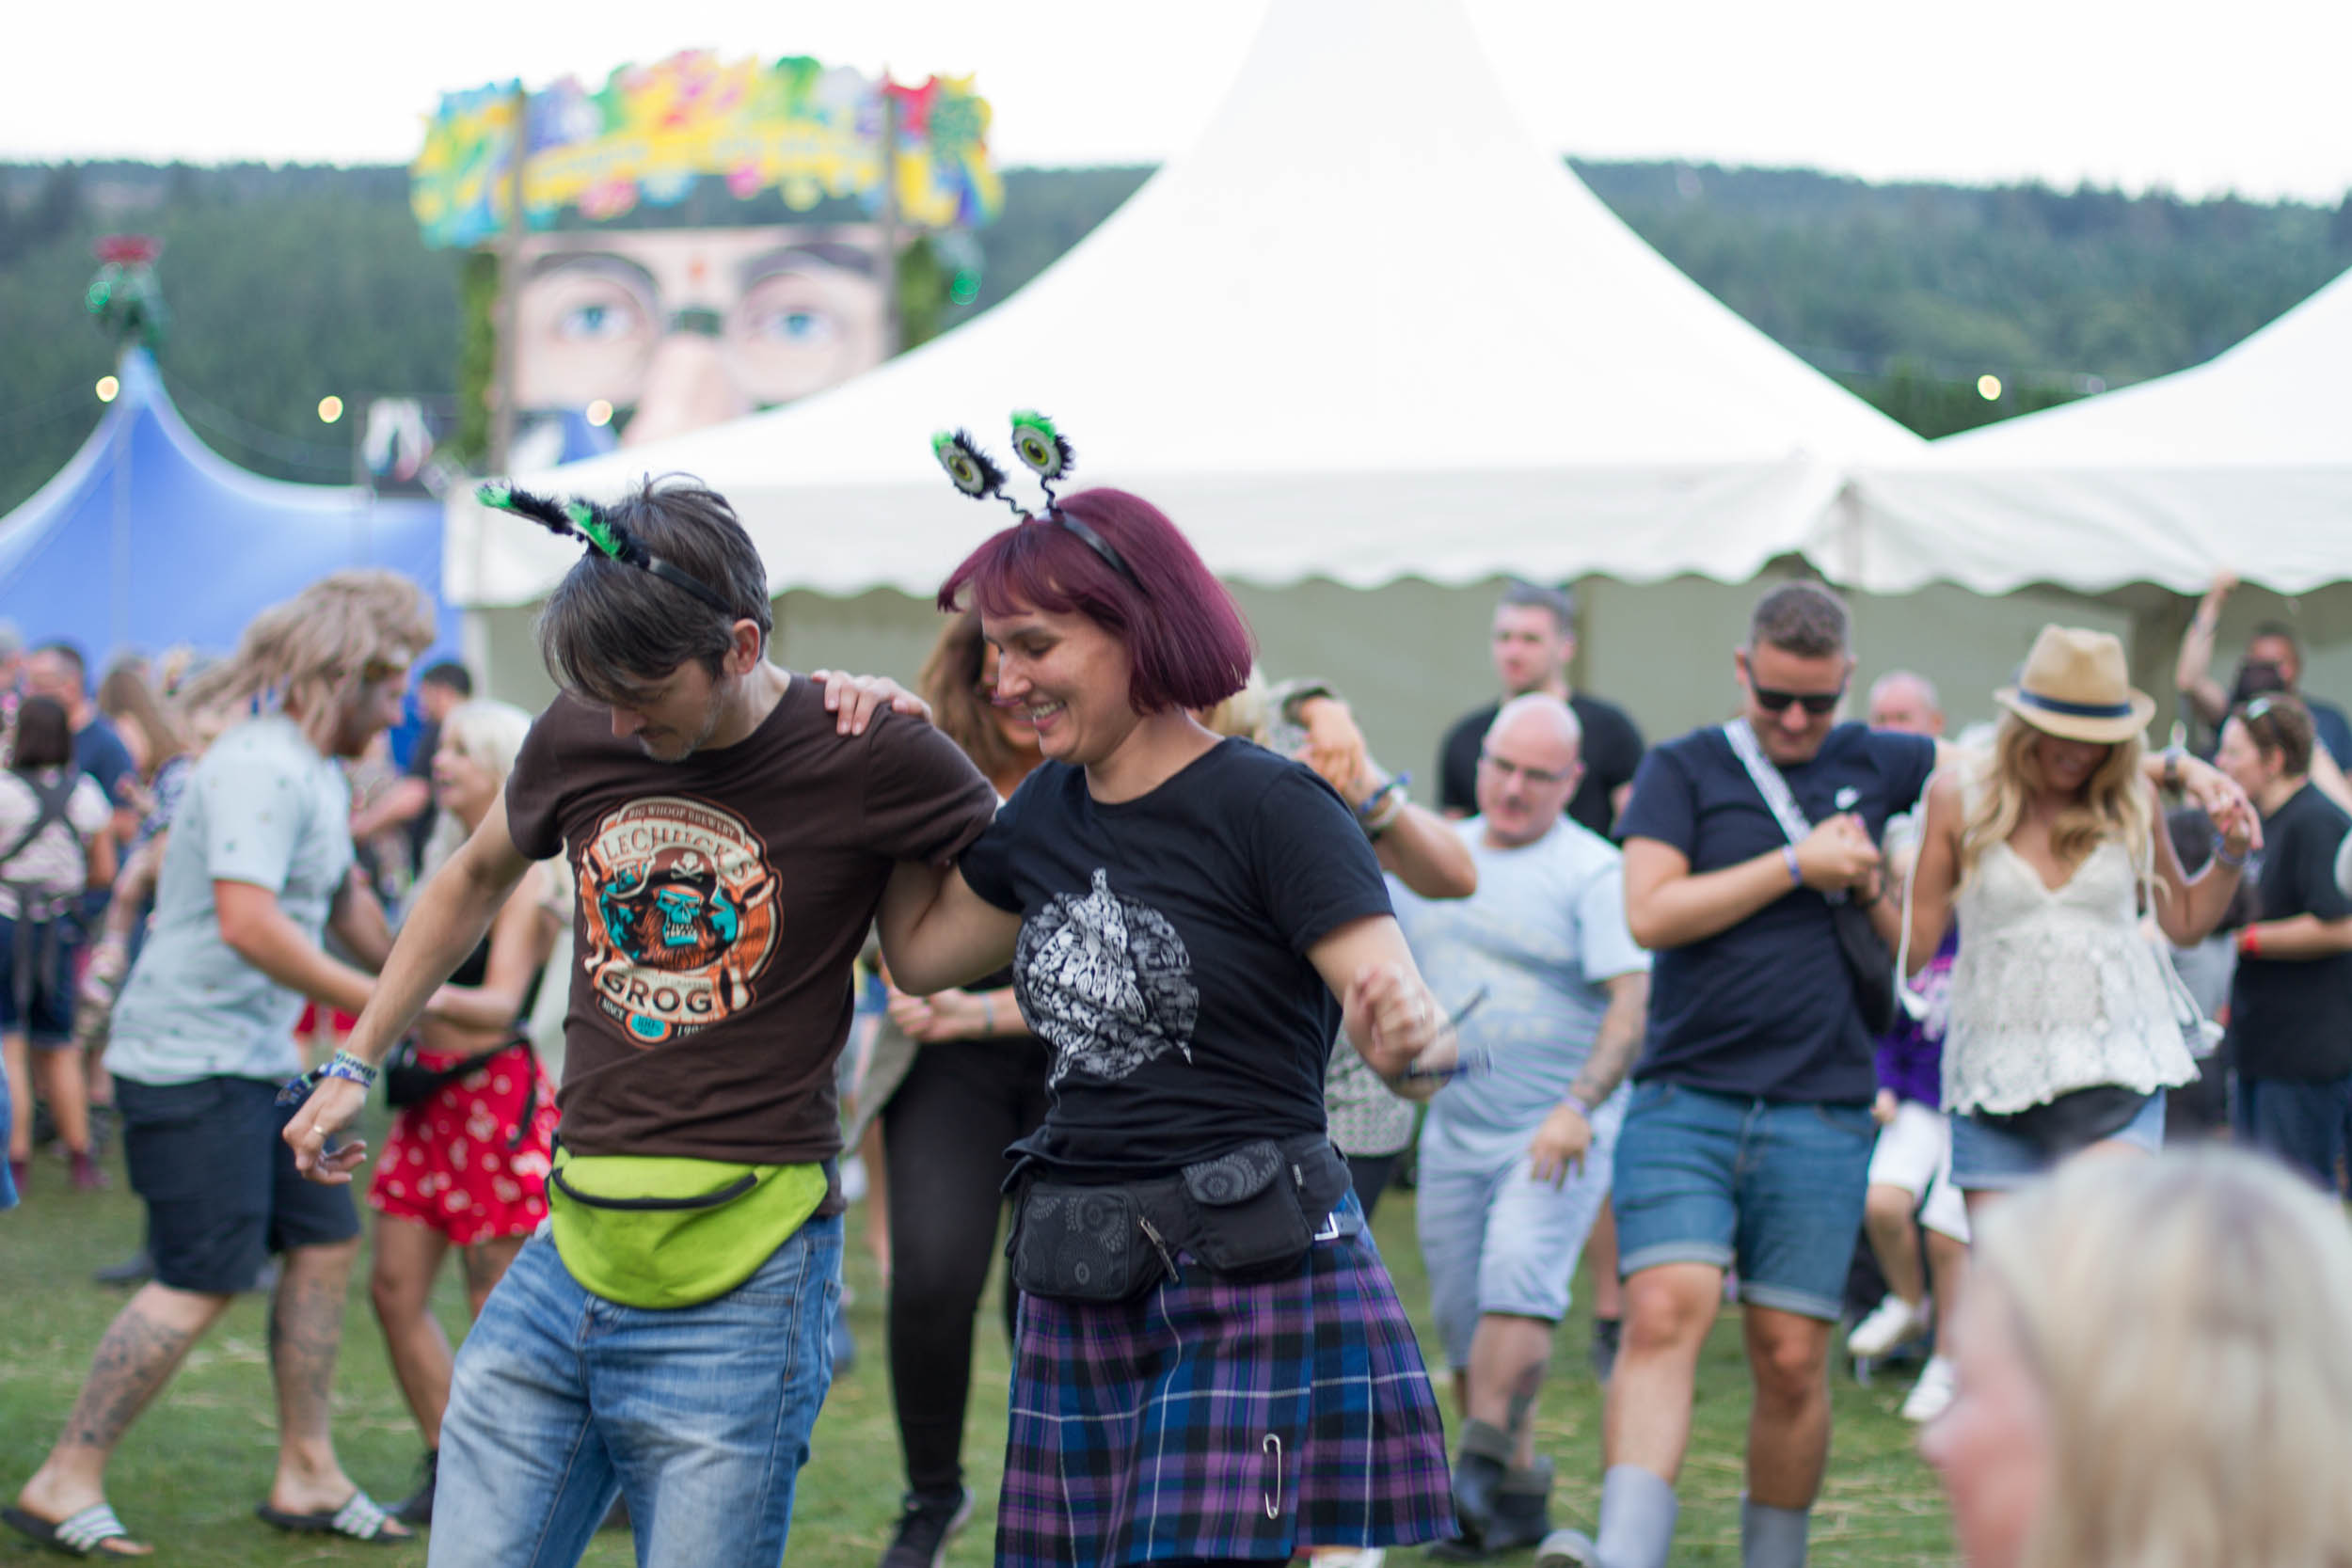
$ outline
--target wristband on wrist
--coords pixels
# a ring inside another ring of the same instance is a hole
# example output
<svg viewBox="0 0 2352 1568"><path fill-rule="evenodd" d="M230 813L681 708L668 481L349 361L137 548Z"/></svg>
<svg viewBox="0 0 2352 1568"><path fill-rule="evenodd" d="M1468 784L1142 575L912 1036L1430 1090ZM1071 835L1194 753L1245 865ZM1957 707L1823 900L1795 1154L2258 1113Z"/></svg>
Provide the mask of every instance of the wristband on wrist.
<svg viewBox="0 0 2352 1568"><path fill-rule="evenodd" d="M984 1019L982 1032L984 1037L993 1037L997 1033L996 1016L993 994L988 992L981 992L979 998L982 1003Z"/></svg>
<svg viewBox="0 0 2352 1568"><path fill-rule="evenodd" d="M2250 925L2238 931L2237 947L2240 956L2260 957L2261 940L2259 927Z"/></svg>
<svg viewBox="0 0 2352 1568"><path fill-rule="evenodd" d="M1784 845L1780 849L1792 887L1801 887L1804 884L1801 863L1794 845Z"/></svg>
<svg viewBox="0 0 2352 1568"><path fill-rule="evenodd" d="M2231 853L2225 843L2214 852L2214 859L2219 865L2232 870L2242 870L2248 863L2248 856L2246 852Z"/></svg>
<svg viewBox="0 0 2352 1568"><path fill-rule="evenodd" d="M364 1088L373 1085L378 1077L378 1069L347 1050L338 1049L330 1059L320 1070L320 1077L342 1078L358 1084Z"/></svg>

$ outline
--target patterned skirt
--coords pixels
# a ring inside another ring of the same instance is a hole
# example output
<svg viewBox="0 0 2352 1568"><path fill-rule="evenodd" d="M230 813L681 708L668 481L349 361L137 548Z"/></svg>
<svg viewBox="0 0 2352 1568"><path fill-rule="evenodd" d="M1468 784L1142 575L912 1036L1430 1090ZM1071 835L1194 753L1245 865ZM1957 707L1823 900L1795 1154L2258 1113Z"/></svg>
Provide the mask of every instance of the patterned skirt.
<svg viewBox="0 0 2352 1568"><path fill-rule="evenodd" d="M530 1235L548 1215L546 1190L558 1119L554 1084L533 1053L517 1048L497 1056L469 1074L442 1085L431 1097L397 1112L367 1196L371 1206L382 1213L440 1231L457 1247ZM421 1065L435 1068L453 1065L463 1056L420 1053Z"/></svg>
<svg viewBox="0 0 2352 1568"><path fill-rule="evenodd" d="M1308 1547L1411 1544L1454 1535L1450 1478L1439 1413L1411 1328L1368 1233L1317 1243L1294 1276L1257 1284L1221 1283L1187 1258L1181 1275L1131 1302L1097 1305L1023 1298L995 1553L1003 1568L1100 1568L1168 1560L1289 1557Z"/></svg>

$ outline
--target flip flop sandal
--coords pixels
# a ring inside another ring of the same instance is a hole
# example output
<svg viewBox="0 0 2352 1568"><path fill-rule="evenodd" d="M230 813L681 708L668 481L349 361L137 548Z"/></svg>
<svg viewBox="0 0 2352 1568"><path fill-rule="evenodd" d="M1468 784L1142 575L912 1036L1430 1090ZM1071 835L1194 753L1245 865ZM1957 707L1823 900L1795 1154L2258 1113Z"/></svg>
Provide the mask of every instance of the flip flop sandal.
<svg viewBox="0 0 2352 1568"><path fill-rule="evenodd" d="M0 1521L42 1546L75 1558L102 1558L127 1561L141 1559L145 1554L107 1548L108 1542L135 1543L108 1504L99 1503L55 1523L12 1507L0 1510Z"/></svg>
<svg viewBox="0 0 2352 1568"><path fill-rule="evenodd" d="M357 1491L341 1508L331 1513L290 1513L276 1510L264 1503L256 1507L255 1515L265 1523L290 1534L337 1534L357 1541L380 1544L398 1544L417 1540L417 1536L398 1524L363 1491Z"/></svg>

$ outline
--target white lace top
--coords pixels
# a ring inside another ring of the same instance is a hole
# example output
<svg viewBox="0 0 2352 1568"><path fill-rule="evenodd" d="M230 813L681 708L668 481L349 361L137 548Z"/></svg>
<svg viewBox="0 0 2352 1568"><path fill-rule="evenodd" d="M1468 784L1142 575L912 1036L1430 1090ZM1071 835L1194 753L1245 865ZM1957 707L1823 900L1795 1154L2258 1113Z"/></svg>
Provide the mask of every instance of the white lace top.
<svg viewBox="0 0 2352 1568"><path fill-rule="evenodd" d="M2195 1078L2166 960L2138 927L2137 870L2123 847L2110 840L2093 851L2060 888L2049 890L2035 868L2006 843L1989 847L1959 893L1955 911L1962 940L1950 980L1949 1022L1943 1053L1944 1106L1950 1112L2015 1113L2073 1090L2107 1084L2147 1093Z"/></svg>

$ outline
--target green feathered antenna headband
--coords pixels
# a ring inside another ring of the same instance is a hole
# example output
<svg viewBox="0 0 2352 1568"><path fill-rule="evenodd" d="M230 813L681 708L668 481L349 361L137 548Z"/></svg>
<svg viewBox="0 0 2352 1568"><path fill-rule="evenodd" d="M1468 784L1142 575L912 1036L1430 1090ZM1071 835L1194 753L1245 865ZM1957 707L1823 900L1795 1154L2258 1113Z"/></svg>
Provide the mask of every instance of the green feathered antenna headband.
<svg viewBox="0 0 2352 1568"><path fill-rule="evenodd" d="M958 489L974 499L1002 499L1023 522L1052 521L1081 540L1139 592L1145 591L1138 578L1116 548L1092 527L1058 507L1054 485L1068 475L1075 460L1070 443L1044 414L1025 409L1011 415L1012 442L1016 457L1037 477L1047 502L1042 518L1025 510L1004 488L1006 474L965 431L941 432L932 438L932 451Z"/></svg>
<svg viewBox="0 0 2352 1568"><path fill-rule="evenodd" d="M644 571L690 594L732 620L742 614L726 597L690 573L646 549L609 509L576 497L560 502L548 497L494 482L482 484L475 494L483 505L532 519L559 536L579 539L586 545L587 551Z"/></svg>

